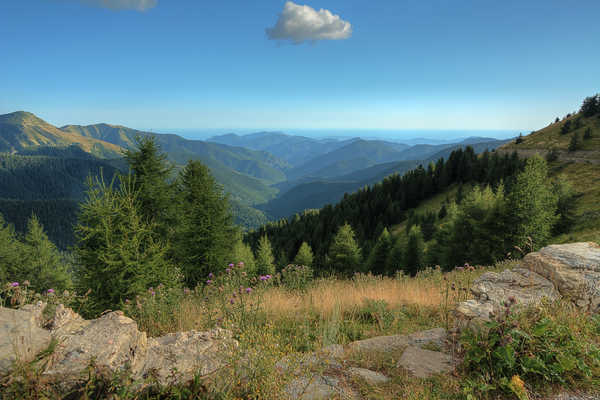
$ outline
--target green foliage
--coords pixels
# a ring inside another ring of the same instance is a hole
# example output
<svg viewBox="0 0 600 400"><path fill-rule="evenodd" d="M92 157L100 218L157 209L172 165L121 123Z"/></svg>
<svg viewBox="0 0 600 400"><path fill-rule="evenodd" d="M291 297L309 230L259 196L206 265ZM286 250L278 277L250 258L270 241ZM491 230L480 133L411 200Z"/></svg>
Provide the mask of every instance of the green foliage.
<svg viewBox="0 0 600 400"><path fill-rule="evenodd" d="M451 206L448 214L447 221L440 229L433 252L437 252L436 260L439 264L449 267L460 265L466 262L483 265L492 264L505 256L509 248L504 236L507 229L505 225L506 221L506 212L504 194L504 186L500 185L495 192L488 186L482 189L476 187L468 193L460 206Z"/></svg>
<svg viewBox="0 0 600 400"><path fill-rule="evenodd" d="M314 256L311 247L306 242L302 242L302 243L294 259L294 264L299 265L303 265L308 267L312 267Z"/></svg>
<svg viewBox="0 0 600 400"><path fill-rule="evenodd" d="M585 117L589 117L596 114L600 114L600 94L596 94L598 95L587 97L585 98L582 104L580 111Z"/></svg>
<svg viewBox="0 0 600 400"><path fill-rule="evenodd" d="M130 149L126 151L124 156L135 178L134 183L134 188L137 193L137 207L139 215L147 221L154 221L162 236L170 235L173 227L176 223L175 208L172 200L174 187L168 181L171 176L173 167L166 161L167 157L159 149L153 136L139 136L135 138L137 149Z"/></svg>
<svg viewBox="0 0 600 400"><path fill-rule="evenodd" d="M581 138L579 132L575 132L572 136L568 146L568 151L571 152L575 151L579 149L581 145Z"/></svg>
<svg viewBox="0 0 600 400"><path fill-rule="evenodd" d="M312 281L313 277L313 269L306 265L287 265L281 272L281 281L284 286L289 289L296 290L303 290L307 288Z"/></svg>
<svg viewBox="0 0 600 400"><path fill-rule="evenodd" d="M384 229L374 246L366 262L368 271L374 274L390 274L393 272L388 263L389 261L389 256L392 250L393 245L393 241L386 227Z"/></svg>
<svg viewBox="0 0 600 400"><path fill-rule="evenodd" d="M363 271L361 250L356 241L354 232L349 224L347 223L342 225L334 237L328 255L330 265L333 270L337 271L349 276L356 272Z"/></svg>
<svg viewBox="0 0 600 400"><path fill-rule="evenodd" d="M406 250L404 254L404 270L412 276L416 275L419 270L425 265L424 243L423 236L420 227L414 225L410 230L408 236Z"/></svg>
<svg viewBox="0 0 600 400"><path fill-rule="evenodd" d="M0 282L27 282L31 289L43 292L49 289L60 291L70 288L72 284L70 275L57 248L51 243L35 215L29 219L28 230L24 238L20 240L11 225L6 224L0 214Z"/></svg>
<svg viewBox="0 0 600 400"><path fill-rule="evenodd" d="M167 248L162 238L155 233L156 226L138 213L138 192L134 189L133 176L119 176L119 188L113 187L114 181L107 186L101 177L93 181L90 177L88 184L87 199L82 203L76 232L77 242L75 253L79 265L76 271L77 286L82 293L91 288L90 300L86 308L87 315L95 315L107 309L118 307L127 299L131 299L144 292L150 287L162 284L168 287L177 286L180 280L180 273L167 258Z"/></svg>
<svg viewBox="0 0 600 400"><path fill-rule="evenodd" d="M240 262L244 263L245 269L249 275L253 276L257 275L257 267L255 258L252 250L249 245L243 242L241 238L236 240L232 250L229 262L235 264Z"/></svg>
<svg viewBox="0 0 600 400"><path fill-rule="evenodd" d="M20 272L21 276L20 281L28 280L31 284L32 289L42 292L52 289L60 291L72 287L71 277L56 246L49 240L43 228L34 214L30 219L28 225L28 231L23 240L25 253L22 261L23 267Z"/></svg>
<svg viewBox="0 0 600 400"><path fill-rule="evenodd" d="M592 129L589 127L585 130L583 138L584 140L591 139L592 137Z"/></svg>
<svg viewBox="0 0 600 400"><path fill-rule="evenodd" d="M271 245L268 238L265 234L260 240L256 254L256 269L258 274L263 275L275 275L275 260L273 254Z"/></svg>
<svg viewBox="0 0 600 400"><path fill-rule="evenodd" d="M557 208L556 212L559 217L553 227L553 234L556 235L568 232L574 224L576 218L575 213L576 199L576 194L570 182L562 175L556 178L553 182L553 191L557 197Z"/></svg>
<svg viewBox="0 0 600 400"><path fill-rule="evenodd" d="M546 387L550 383L560 384L568 387L575 382L593 384L594 375L598 378L600 363L600 349L591 339L593 332L593 324L589 318L575 315L569 311L567 305L555 304L545 305L541 308L531 308L514 313L514 300L506 304L505 309L491 321L486 323L482 327L466 329L461 335L460 343L464 353L462 368L469 378L464 380L465 392L476 398L491 397L497 393L515 394L526 385L534 390Z"/></svg>
<svg viewBox="0 0 600 400"><path fill-rule="evenodd" d="M236 235L226 197L211 175L207 167L197 161L189 161L179 177L178 183L177 198L169 202L178 204L178 213L186 218L180 218L177 225L174 229L172 244L173 252L173 260L183 271L186 286L193 287L202 282L213 267L217 265L224 265L231 254L232 246L235 242Z"/></svg>
<svg viewBox="0 0 600 400"><path fill-rule="evenodd" d="M520 133L515 142L516 145L517 143L517 145L523 142L523 137L522 133Z"/></svg>
<svg viewBox="0 0 600 400"><path fill-rule="evenodd" d="M556 215L557 197L553 190L548 178L548 168L545 160L537 155L528 159L524 171L518 175L514 184L507 198L507 219L510 232L507 238L513 246L522 246L530 239L534 244L534 248L538 249L546 244L551 235L552 228L558 219Z"/></svg>
<svg viewBox="0 0 600 400"><path fill-rule="evenodd" d="M572 128L571 125L571 120L566 120L562 126L560 132L561 135L564 135L570 132Z"/></svg>
<svg viewBox="0 0 600 400"><path fill-rule="evenodd" d="M388 270L390 274L394 274L398 271L404 270L405 255L406 243L406 235L398 235L392 242L392 246L387 258L386 263Z"/></svg>

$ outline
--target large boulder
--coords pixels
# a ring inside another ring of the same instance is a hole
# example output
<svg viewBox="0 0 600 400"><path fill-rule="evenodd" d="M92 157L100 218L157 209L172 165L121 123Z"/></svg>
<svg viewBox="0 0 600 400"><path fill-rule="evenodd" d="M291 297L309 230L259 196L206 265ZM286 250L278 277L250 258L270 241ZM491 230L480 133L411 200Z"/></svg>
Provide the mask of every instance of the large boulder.
<svg viewBox="0 0 600 400"><path fill-rule="evenodd" d="M0 374L8 373L16 361L25 362L29 362L35 359L36 355L49 348L52 338L50 333L40 327L41 313L37 311L37 307L35 312L4 308L0 307ZM33 306L29 308L33 311Z"/></svg>
<svg viewBox="0 0 600 400"><path fill-rule="evenodd" d="M538 303L544 298L552 300L562 297L571 301L583 311L600 312L600 246L592 242L577 243L547 246L536 252L527 254L516 268L498 273L490 272L481 275L473 284L471 291L475 298L459 304L456 311L460 320L488 320L491 314L501 309L505 303L509 301L518 305L525 305Z"/></svg>
<svg viewBox="0 0 600 400"><path fill-rule="evenodd" d="M559 245L551 245L543 248L539 251L526 255L522 261L521 265L553 282L555 287L562 296L572 301L580 308L587 311L596 312L600 311L600 245L590 242L583 242Z"/></svg>

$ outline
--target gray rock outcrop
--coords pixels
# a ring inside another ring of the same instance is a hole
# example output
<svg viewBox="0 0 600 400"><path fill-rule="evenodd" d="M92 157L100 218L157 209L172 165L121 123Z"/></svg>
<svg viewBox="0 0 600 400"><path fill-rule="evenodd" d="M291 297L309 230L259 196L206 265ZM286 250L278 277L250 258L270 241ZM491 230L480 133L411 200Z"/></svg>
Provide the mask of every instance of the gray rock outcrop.
<svg viewBox="0 0 600 400"><path fill-rule="evenodd" d="M135 321L125 316L119 311L108 313L94 320L85 320L71 310L61 305L57 306L54 318L50 321L44 321L42 314L44 303L18 310L0 308L0 373L8 373L16 361L31 361L41 352L47 349L52 341L57 344L46 360L43 375L67 391L86 379L85 372L92 362L100 373L110 376L127 368L134 379L140 381L151 375L162 384L173 383L173 379L180 383L187 382L197 376L206 376L225 366L229 361L229 354L237 345L230 332L219 328L204 332L190 331L171 334L156 338L148 338L145 332L140 332Z"/></svg>
<svg viewBox="0 0 600 400"><path fill-rule="evenodd" d="M432 375L449 372L454 369L454 361L452 356L438 351L433 351L421 348L417 346L409 346L404 352L397 364L398 367L402 367L408 371L414 376L420 378L427 378Z"/></svg>
<svg viewBox="0 0 600 400"><path fill-rule="evenodd" d="M475 298L459 304L456 311L460 321L468 320L488 320L491 313L499 311L508 300L522 306L538 303L544 298L554 300L562 297L571 301L583 311L600 312L600 246L590 242L546 246L537 252L527 254L516 268L498 273L490 272L483 274L474 282L471 290Z"/></svg>

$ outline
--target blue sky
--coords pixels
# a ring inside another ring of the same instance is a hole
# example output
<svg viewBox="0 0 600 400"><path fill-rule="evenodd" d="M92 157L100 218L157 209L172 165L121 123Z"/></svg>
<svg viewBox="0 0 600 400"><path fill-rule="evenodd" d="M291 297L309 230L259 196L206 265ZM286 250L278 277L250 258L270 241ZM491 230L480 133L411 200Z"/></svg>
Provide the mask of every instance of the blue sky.
<svg viewBox="0 0 600 400"><path fill-rule="evenodd" d="M296 6L309 5L320 18L322 8L332 13L321 31L287 32L283 20L278 23L287 1L222 0L218 2L191 0L22 0L0 2L0 114L20 110L32 111L53 124L105 122L158 131L168 129L412 129L478 129L531 130L543 127L555 117L577 109L584 97L600 91L600 54L598 50L600 1L514 0L419 0L297 0Z"/></svg>

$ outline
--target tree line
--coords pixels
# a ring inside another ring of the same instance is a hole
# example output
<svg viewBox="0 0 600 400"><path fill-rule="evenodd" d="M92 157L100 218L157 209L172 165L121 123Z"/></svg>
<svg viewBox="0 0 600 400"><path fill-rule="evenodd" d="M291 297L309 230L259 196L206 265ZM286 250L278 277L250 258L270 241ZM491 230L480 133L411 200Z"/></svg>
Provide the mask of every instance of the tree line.
<svg viewBox="0 0 600 400"><path fill-rule="evenodd" d="M503 180L505 186L510 186L514 177L524 166L524 161L518 158L517 153L500 155L495 152L484 152L479 158L470 146L452 152L447 160L441 159L425 167L421 166L401 176L396 174L386 178L380 183L366 187L352 194L347 194L337 205L328 205L318 210L309 210L295 216L270 223L246 234L245 240L255 249L261 237L267 236L271 242L279 265L284 265L292 260L303 242L309 243L314 253L316 270L336 270L327 260L328 252L337 231L346 223L351 226L356 240L364 253L368 255L384 228L399 224L407 218L410 210L418 206L422 201L446 190L453 185L463 185L474 183L496 185Z"/></svg>

